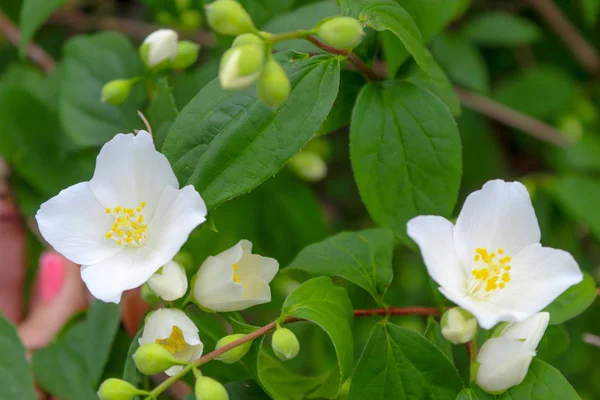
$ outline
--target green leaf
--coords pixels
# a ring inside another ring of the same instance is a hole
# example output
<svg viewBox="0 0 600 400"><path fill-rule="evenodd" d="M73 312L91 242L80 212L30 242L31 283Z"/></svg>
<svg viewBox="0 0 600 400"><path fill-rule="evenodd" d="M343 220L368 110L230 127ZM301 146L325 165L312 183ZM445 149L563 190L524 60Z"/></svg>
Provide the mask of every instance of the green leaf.
<svg viewBox="0 0 600 400"><path fill-rule="evenodd" d="M317 134L322 135L330 133L349 125L353 108L359 93L365 83L364 78L359 74L355 72L347 70L341 70L341 82L338 95L329 114L319 129Z"/></svg>
<svg viewBox="0 0 600 400"><path fill-rule="evenodd" d="M455 400L493 400L493 397L477 387L472 388L464 388L459 394Z"/></svg>
<svg viewBox="0 0 600 400"><path fill-rule="evenodd" d="M229 395L229 398L233 400L270 400L269 396L265 393L255 381L249 380L241 381L243 380L238 380L238 381L227 383L225 387ZM196 400L196 397L192 396L191 400Z"/></svg>
<svg viewBox="0 0 600 400"><path fill-rule="evenodd" d="M428 323L424 336L433 344L453 363L454 359L452 345L452 343L450 342L443 336L440 325L431 315L428 319Z"/></svg>
<svg viewBox="0 0 600 400"><path fill-rule="evenodd" d="M301 270L317 276L340 276L345 278L368 291L379 304L393 278L392 261L392 256L394 240L393 233L389 230L384 228L355 232L344 232L328 238L321 242L309 246L302 250L286 270Z"/></svg>
<svg viewBox="0 0 600 400"><path fill-rule="evenodd" d="M153 132L153 137L156 149L160 151L169 130L172 124L176 119L178 112L172 92L172 88L169 85L167 77L158 79L154 93L147 110L147 117Z"/></svg>
<svg viewBox="0 0 600 400"><path fill-rule="evenodd" d="M600 11L600 0L582 0L583 15L586 22L589 26L593 26L597 22Z"/></svg>
<svg viewBox="0 0 600 400"><path fill-rule="evenodd" d="M595 206L596 201L600 201L600 181L586 176L565 176L557 179L551 189L551 191L559 205L566 213L578 223L588 227L596 239L600 239L600 209Z"/></svg>
<svg viewBox="0 0 600 400"><path fill-rule="evenodd" d="M554 361L563 354L569 347L571 341L567 330L561 325L550 325L547 329L537 348L536 353L537 351L536 357L547 362L551 362Z"/></svg>
<svg viewBox="0 0 600 400"><path fill-rule="evenodd" d="M596 285L595 279L588 273L584 271L584 278L582 282L569 288L549 305L543 310L550 313L550 324L560 324L579 315L592 305L597 296Z"/></svg>
<svg viewBox="0 0 600 400"><path fill-rule="evenodd" d="M137 52L127 38L120 34L112 32L106 32L98 34L78 36L68 41L64 48L59 103L60 118L65 129L79 147L93 147L102 145L118 133L131 132L135 129L143 128L143 124L136 111L142 109L147 97L142 84L135 85L129 98L118 107L100 101L100 97L102 86L112 80L133 78L142 74L142 66Z"/></svg>
<svg viewBox="0 0 600 400"><path fill-rule="evenodd" d="M527 376L521 384L511 388L496 399L501 400L536 400L540 399L549 400L580 400L580 397L571 385L557 369L546 363L538 359L534 359L529 369Z"/></svg>
<svg viewBox="0 0 600 400"><path fill-rule="evenodd" d="M59 84L58 77L58 73L53 73L50 75L46 76L37 69L25 64L19 64L15 63L8 66L0 78L0 85L8 85L17 86L25 90L42 102L50 109L54 110L57 108L56 99L58 95Z"/></svg>
<svg viewBox="0 0 600 400"><path fill-rule="evenodd" d="M189 69L174 76L171 81L173 88L173 94L178 109L183 109L197 94L200 90L218 76L219 63L219 59L213 59L200 67L195 69Z"/></svg>
<svg viewBox="0 0 600 400"><path fill-rule="evenodd" d="M481 45L498 46L516 46L530 44L540 39L542 35L541 29L528 20L513 14L507 12L497 11L490 11L479 15L468 22L464 28L464 32L467 37L474 42Z"/></svg>
<svg viewBox="0 0 600 400"><path fill-rule="evenodd" d="M143 375L138 371L134 361L132 357L139 347L139 339L141 338L143 331L143 326L138 331L136 335L132 340L128 351L125 363L122 379L128 382L137 387L140 385L143 379Z"/></svg>
<svg viewBox="0 0 600 400"><path fill-rule="evenodd" d="M339 59L328 56L319 56L308 59L302 56L294 61L283 64L293 88L289 98L277 112L271 112L257 99L253 88L242 91L223 91L216 80L207 85L179 114L168 135L162 150L171 163L181 184L193 184L211 209L223 202L254 188L281 169L287 160L303 147L322 124L331 109L339 88ZM293 53L279 53L278 60L294 58Z"/></svg>
<svg viewBox="0 0 600 400"><path fill-rule="evenodd" d="M485 94L489 92L490 80L488 69L483 57L477 48L462 36L447 34L442 34L433 41L431 49L435 58L448 75L452 81L460 86Z"/></svg>
<svg viewBox="0 0 600 400"><path fill-rule="evenodd" d="M21 57L25 56L27 46L29 42L33 37L36 31L43 25L46 20L54 11L65 3L65 0L24 0L21 10L20 17L20 30L21 36L19 46L19 50Z"/></svg>
<svg viewBox="0 0 600 400"><path fill-rule="evenodd" d="M371 215L377 223L391 228L397 237L407 243L411 243L406 234L406 221L418 215L433 215L450 216L457 198L461 175L461 146L456 125L447 107L427 90L408 82L390 82L382 88L374 84L367 85L360 94L352 118L350 138L351 161L361 197Z"/></svg>
<svg viewBox="0 0 600 400"><path fill-rule="evenodd" d="M319 394L324 397L331 398L336 397L340 387L351 374L353 366L353 339L351 326L353 322L353 308L347 293L344 289L334 285L329 277L318 277L307 281L290 293L283 305L281 319L291 316L306 320L315 324L325 331L333 343L338 360L337 370L332 373L326 389L322 390Z"/></svg>
<svg viewBox="0 0 600 400"><path fill-rule="evenodd" d="M25 357L25 349L17 334L16 328L0 313L0 353L2 356L0 359L0 391L0 399L5 400L36 400L37 397L34 388L33 378L30 367Z"/></svg>
<svg viewBox="0 0 600 400"><path fill-rule="evenodd" d="M374 326L368 341L354 373L350 389L349 400L368 399L394 400L415 399L455 400L457 396L463 387L462 381L456 369L441 351L419 334L396 325L385 322L381 322Z"/></svg>
<svg viewBox="0 0 600 400"><path fill-rule="evenodd" d="M105 303L97 299L89 309L87 319L86 362L87 360L87 367L93 380L93 385L97 386L100 382L104 368L111 352L113 342L119 328L121 319L121 305Z"/></svg>
<svg viewBox="0 0 600 400"><path fill-rule="evenodd" d="M420 31L409 13L397 3L392 0L378 1L363 8L360 14L359 19L377 31L389 31L396 35L408 51L414 58L420 68L429 74L430 68L430 64L433 60L431 55L423 43L423 41Z"/></svg>

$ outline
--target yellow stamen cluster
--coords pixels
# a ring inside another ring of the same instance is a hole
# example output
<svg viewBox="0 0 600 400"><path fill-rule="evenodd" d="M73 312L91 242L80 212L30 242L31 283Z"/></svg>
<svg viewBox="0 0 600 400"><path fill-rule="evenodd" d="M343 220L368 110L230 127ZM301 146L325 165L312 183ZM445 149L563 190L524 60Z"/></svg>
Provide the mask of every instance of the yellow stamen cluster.
<svg viewBox="0 0 600 400"><path fill-rule="evenodd" d="M176 326L173 326L171 335L166 339L156 339L155 343L159 344L161 346L167 350L172 354L183 351L184 347L187 343L184 338L183 334L180 328Z"/></svg>
<svg viewBox="0 0 600 400"><path fill-rule="evenodd" d="M144 221L144 217L141 211L146 207L146 202L141 202L139 206L135 208L127 208L120 206L113 208L106 208L106 214L112 214L115 219L110 231L105 234L105 238L115 240L120 245L130 245L137 246L142 245L145 241L146 233L148 226Z"/></svg>
<svg viewBox="0 0 600 400"><path fill-rule="evenodd" d="M497 290L505 288L507 283L511 280L510 272L511 266L507 264L511 261L511 257L507 256L502 256L505 251L501 248L497 249L497 254L488 252L488 250L483 248L477 248L473 259L475 263L484 264L481 268L473 268L469 282L469 291L475 298L483 299L493 292Z"/></svg>
<svg viewBox="0 0 600 400"><path fill-rule="evenodd" d="M237 272L239 268L239 265L237 264L233 264L233 271L234 269L233 280L234 282L239 283L241 282L239 275L238 276Z"/></svg>

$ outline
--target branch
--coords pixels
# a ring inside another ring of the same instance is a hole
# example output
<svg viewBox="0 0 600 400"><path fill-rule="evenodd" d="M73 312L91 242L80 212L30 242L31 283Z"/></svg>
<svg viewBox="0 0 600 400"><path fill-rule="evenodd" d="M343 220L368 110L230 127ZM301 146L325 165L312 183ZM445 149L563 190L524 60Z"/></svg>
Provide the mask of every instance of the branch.
<svg viewBox="0 0 600 400"><path fill-rule="evenodd" d="M34 43L30 42L26 48L26 52L29 58L36 64L46 73L50 73L55 70L56 65L55 61L41 48ZM21 37L20 33L17 27L0 11L0 30L17 49L20 43Z"/></svg>
<svg viewBox="0 0 600 400"><path fill-rule="evenodd" d="M438 316L442 313L436 308L432 307L391 307L386 309L382 308L378 309L354 310L354 317L371 316L380 316L391 315L398 316L407 315Z"/></svg>
<svg viewBox="0 0 600 400"><path fill-rule="evenodd" d="M550 144L560 147L568 147L570 143L562 132L547 124L515 110L505 106L493 100L468 91L461 88L455 87L455 91L463 104L469 108L506 125L529 134Z"/></svg>
<svg viewBox="0 0 600 400"><path fill-rule="evenodd" d="M564 16L559 8L554 4L552 0L528 0L531 5L539 13L549 26L566 45L568 49L572 52L582 66L593 75L600 76L600 57L597 50L582 36L568 19Z"/></svg>

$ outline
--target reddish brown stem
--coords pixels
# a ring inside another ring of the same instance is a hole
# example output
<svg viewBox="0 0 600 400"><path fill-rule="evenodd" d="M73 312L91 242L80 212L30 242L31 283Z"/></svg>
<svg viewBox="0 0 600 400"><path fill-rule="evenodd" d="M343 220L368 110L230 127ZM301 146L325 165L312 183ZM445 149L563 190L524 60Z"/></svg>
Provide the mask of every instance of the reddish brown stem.
<svg viewBox="0 0 600 400"><path fill-rule="evenodd" d="M388 315L397 316L406 315L437 316L441 314L437 308L431 307L391 307L386 309L384 308L374 309L358 310L354 310L354 316L358 317L365 316L381 316Z"/></svg>

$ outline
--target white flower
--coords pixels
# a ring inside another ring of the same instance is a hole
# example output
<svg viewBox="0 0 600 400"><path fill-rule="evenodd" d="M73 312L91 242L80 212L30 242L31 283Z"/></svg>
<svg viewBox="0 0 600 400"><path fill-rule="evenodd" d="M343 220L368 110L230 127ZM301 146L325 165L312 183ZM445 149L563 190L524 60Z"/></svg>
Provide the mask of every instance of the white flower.
<svg viewBox="0 0 600 400"><path fill-rule="evenodd" d="M473 314L483 328L488 329L500 321L522 321L545 307L569 287L581 281L583 276L576 262L570 254L564 251L540 246L540 229L526 188L520 183L495 180L485 184L482 189L469 195L455 225L440 216L420 216L408 221L408 235L419 245L430 276L441 286L439 290L450 300Z"/></svg>
<svg viewBox="0 0 600 400"><path fill-rule="evenodd" d="M41 234L55 249L73 262L82 265L81 275L91 293L96 297L106 302L119 302L123 291L142 285L163 265L170 261L180 249L193 229L206 220L206 207L201 197L191 185L181 189L170 165L165 156L156 151L151 137L146 131L140 131L137 136L130 134L120 134L104 145L98 156L92 181L79 183L64 190L42 205L36 216Z"/></svg>
<svg viewBox="0 0 600 400"><path fill-rule="evenodd" d="M477 361L480 365L477 372L477 384L483 389L491 393L498 393L521 383L526 376L532 360L536 353L535 351L548 325L549 315L546 311L535 315L522 322L512 323L503 328L499 337L490 339L483 344L477 356Z"/></svg>
<svg viewBox="0 0 600 400"><path fill-rule="evenodd" d="M167 301L171 301L176 300L185 295L188 287L188 283L185 271L181 265L174 261L170 261L165 265L146 282L150 287L158 296Z"/></svg>
<svg viewBox="0 0 600 400"><path fill-rule="evenodd" d="M475 336L478 328L476 319L468 312L458 307L454 307L446 311L442 317L441 324L441 331L443 336L448 340L454 344L462 344L471 341Z"/></svg>
<svg viewBox="0 0 600 400"><path fill-rule="evenodd" d="M203 344L199 338L198 329L188 316L183 311L176 309L160 309L149 314L146 320L142 335L139 340L140 345L151 343L157 343L166 349L179 360L186 362L192 362L201 357L203 350ZM170 376L180 371L184 367L180 366L173 366L164 372Z"/></svg>
<svg viewBox="0 0 600 400"><path fill-rule="evenodd" d="M196 302L207 309L224 312L243 310L252 306L269 302L271 298L271 294L269 284L278 271L279 265L276 260L251 253L252 243L246 240L242 240L233 247L213 257L208 257L199 269L193 289Z"/></svg>
<svg viewBox="0 0 600 400"><path fill-rule="evenodd" d="M147 36L140 47L140 51L144 60L149 67L153 67L161 63L166 60L174 61L177 55L178 43L178 34L174 31L170 29L160 29Z"/></svg>

